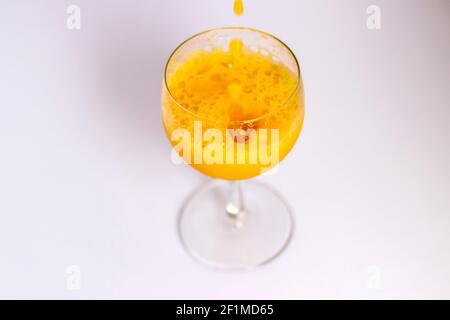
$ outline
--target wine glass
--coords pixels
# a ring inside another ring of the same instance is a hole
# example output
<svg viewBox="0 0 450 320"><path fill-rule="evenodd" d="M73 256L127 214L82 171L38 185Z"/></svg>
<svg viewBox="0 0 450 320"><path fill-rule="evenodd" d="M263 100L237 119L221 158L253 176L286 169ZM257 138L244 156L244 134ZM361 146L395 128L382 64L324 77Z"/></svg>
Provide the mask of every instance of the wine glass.
<svg viewBox="0 0 450 320"><path fill-rule="evenodd" d="M288 154L300 134L304 117L303 86L298 62L292 51L282 41L267 33L249 28L227 27L202 32L188 39L178 46L169 58L166 65L161 99L163 123L167 134L175 150L183 160L202 173L214 179L194 192L186 201L179 214L178 229L181 240L188 252L194 257L210 266L226 269L238 269L249 268L264 264L280 254L289 242L293 231L293 215L288 205L278 193L265 185L250 179L263 173L276 165Z"/></svg>

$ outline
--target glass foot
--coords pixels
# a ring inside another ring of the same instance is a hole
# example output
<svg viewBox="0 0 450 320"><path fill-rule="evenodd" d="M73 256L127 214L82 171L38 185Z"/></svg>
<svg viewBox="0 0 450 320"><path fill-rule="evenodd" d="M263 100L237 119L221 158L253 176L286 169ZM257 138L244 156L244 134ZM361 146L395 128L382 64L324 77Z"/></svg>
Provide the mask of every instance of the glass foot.
<svg viewBox="0 0 450 320"><path fill-rule="evenodd" d="M222 269L243 269L255 267L269 262L279 255L286 247L293 233L293 215L288 205L276 192L263 184L251 181L241 182L231 182L219 180L215 180L197 190L187 201L180 212L178 223L179 235L183 244L191 255L198 260L210 266ZM242 208L237 208L231 200L236 192L236 183L243 183L242 190Z"/></svg>

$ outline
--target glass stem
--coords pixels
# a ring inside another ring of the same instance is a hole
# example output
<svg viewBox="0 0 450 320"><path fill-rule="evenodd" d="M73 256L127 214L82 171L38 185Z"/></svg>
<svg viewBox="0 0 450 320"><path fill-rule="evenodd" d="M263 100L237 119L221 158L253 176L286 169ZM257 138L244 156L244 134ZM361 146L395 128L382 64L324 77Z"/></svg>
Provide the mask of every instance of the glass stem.
<svg viewBox="0 0 450 320"><path fill-rule="evenodd" d="M247 214L246 213L243 199L242 186L242 181L230 181L231 190L226 206L226 211L227 215L231 218L237 227L242 227Z"/></svg>

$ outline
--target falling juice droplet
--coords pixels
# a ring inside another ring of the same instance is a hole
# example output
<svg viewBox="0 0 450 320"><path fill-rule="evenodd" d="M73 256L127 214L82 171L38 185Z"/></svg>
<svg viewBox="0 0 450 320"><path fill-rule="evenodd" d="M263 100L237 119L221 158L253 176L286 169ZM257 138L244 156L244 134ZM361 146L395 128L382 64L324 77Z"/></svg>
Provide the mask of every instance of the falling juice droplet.
<svg viewBox="0 0 450 320"><path fill-rule="evenodd" d="M238 58L241 54L243 48L243 44L241 40L234 38L236 39L232 39L229 44L229 50L234 58Z"/></svg>
<svg viewBox="0 0 450 320"><path fill-rule="evenodd" d="M234 11L235 15L240 16L242 16L244 11L243 1L241 0L235 0L234 5Z"/></svg>

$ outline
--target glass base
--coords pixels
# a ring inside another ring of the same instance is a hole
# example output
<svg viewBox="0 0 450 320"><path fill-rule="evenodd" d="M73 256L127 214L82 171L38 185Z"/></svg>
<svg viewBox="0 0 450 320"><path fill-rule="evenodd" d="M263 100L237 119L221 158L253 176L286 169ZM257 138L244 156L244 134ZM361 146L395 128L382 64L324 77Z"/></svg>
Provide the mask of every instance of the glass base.
<svg viewBox="0 0 450 320"><path fill-rule="evenodd" d="M230 195L233 191L233 182L215 180L197 190L187 201L180 212L178 223L178 229L181 240L189 253L198 260L210 266L222 269L243 269L255 267L266 263L274 259L287 247L293 232L293 215L288 205L277 193L263 184L248 181L243 182L242 195L244 207L235 215L230 214L230 210L228 210Z"/></svg>

